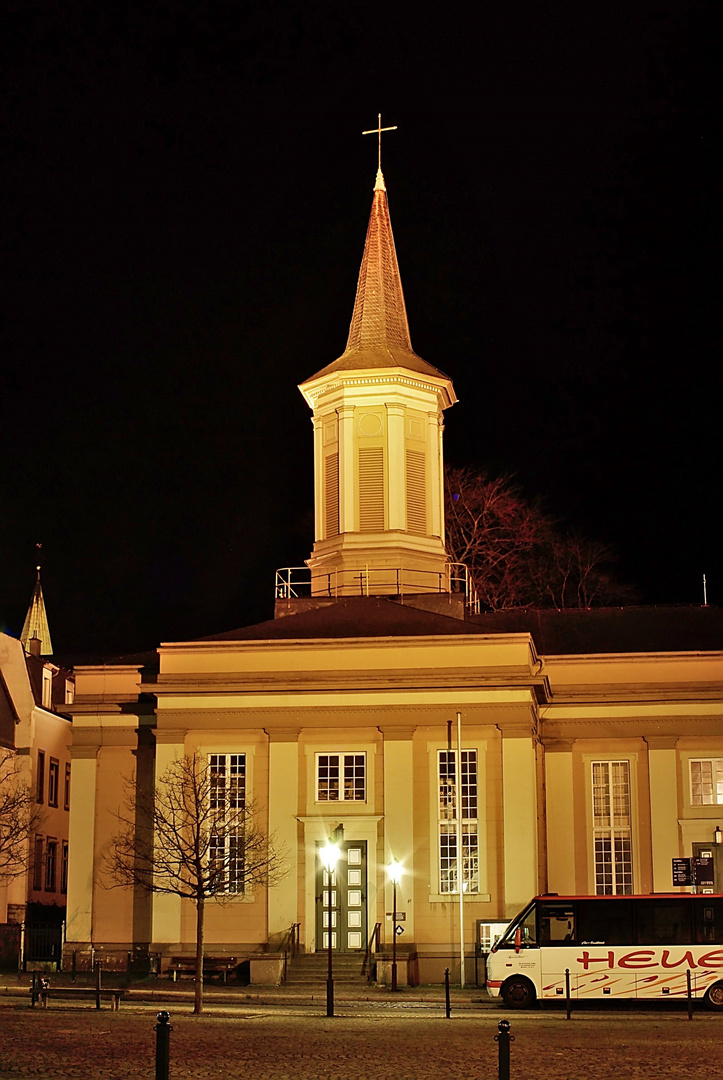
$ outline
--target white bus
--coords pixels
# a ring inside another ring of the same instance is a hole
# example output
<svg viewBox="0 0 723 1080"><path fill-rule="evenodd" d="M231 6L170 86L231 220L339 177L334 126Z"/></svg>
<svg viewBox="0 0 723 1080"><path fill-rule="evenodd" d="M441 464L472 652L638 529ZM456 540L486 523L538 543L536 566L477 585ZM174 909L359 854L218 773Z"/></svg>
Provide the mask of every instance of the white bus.
<svg viewBox="0 0 723 1080"><path fill-rule="evenodd" d="M487 989L492 996L500 995L509 1007L526 1007L538 1000L566 998L566 968L569 972L570 995L573 1000L620 999L662 1000L686 997L690 970L691 994L712 1009L723 1009L723 895L679 893L631 896L558 896L553 894L535 897L509 924L487 959Z"/></svg>

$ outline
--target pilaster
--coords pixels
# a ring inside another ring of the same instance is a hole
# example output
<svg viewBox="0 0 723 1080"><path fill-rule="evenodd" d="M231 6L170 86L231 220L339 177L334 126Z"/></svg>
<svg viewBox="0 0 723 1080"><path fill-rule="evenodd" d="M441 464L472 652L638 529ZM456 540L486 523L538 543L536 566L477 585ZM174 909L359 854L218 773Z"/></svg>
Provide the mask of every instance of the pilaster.
<svg viewBox="0 0 723 1080"><path fill-rule="evenodd" d="M298 742L299 729L269 732L269 790L274 795L269 801L269 831L279 851L283 854L288 872L284 881L280 887L271 887L268 891L268 935L270 940L281 938L291 925L297 921L298 838L297 834L298 794L299 781Z"/></svg>
<svg viewBox="0 0 723 1080"><path fill-rule="evenodd" d="M69 871L67 905L66 940L76 942L91 942L93 938L93 921L96 801L97 791L97 746L72 746L71 750L72 774L72 796L69 823Z"/></svg>
<svg viewBox="0 0 723 1080"><path fill-rule="evenodd" d="M536 754L533 738L503 733L502 748L504 847L504 898L505 914L512 915L538 891L538 820Z"/></svg>
<svg viewBox="0 0 723 1080"><path fill-rule="evenodd" d="M648 747L648 765L650 789L650 815L653 891L670 891L672 887L672 858L680 856L680 834L678 824L677 738L664 736L660 737L648 736L646 740Z"/></svg>

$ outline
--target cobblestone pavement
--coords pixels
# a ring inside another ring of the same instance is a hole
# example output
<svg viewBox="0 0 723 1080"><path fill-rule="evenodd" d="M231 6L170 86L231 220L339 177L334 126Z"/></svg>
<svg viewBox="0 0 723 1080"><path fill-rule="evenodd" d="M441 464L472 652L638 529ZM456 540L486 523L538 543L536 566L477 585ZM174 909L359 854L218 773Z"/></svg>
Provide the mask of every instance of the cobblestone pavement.
<svg viewBox="0 0 723 1080"><path fill-rule="evenodd" d="M690 1023L684 1009L647 1011L580 1011L567 1023L563 1009L520 1014L489 1007L457 1009L449 1020L435 1004L374 1002L345 1003L334 1018L326 1018L323 1007L295 1005L210 1006L202 1018L191 1017L189 1004L172 1003L171 1079L220 1080L347 1080L351 1076L376 1080L497 1080L497 1020L509 1016L515 1040L511 1048L511 1080L595 1080L612 1077L651 1080L682 1080L719 1075L723 1067L723 1016L696 1011ZM36 1077L45 1080L121 1080L155 1076L155 1013L160 1005L123 1004L119 1013L57 1002L47 1010L30 1009L26 1000L0 999L0 1078L14 1080Z"/></svg>

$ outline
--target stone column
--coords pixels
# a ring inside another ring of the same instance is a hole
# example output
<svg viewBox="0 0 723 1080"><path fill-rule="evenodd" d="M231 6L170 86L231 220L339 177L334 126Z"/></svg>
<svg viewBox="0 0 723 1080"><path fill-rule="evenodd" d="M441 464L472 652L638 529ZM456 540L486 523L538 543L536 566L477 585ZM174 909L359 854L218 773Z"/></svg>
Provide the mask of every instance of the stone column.
<svg viewBox="0 0 723 1080"><path fill-rule="evenodd" d="M678 781L676 736L645 736L648 747L648 761L650 792L650 815L653 891L672 891L672 858L680 856L680 838L678 822Z"/></svg>
<svg viewBox="0 0 723 1080"><path fill-rule="evenodd" d="M576 818L573 789L573 750L574 740L555 740L545 744L547 862L548 868L548 890L563 895L576 893L575 854L575 828ZM582 828L585 823L583 814Z"/></svg>
<svg viewBox="0 0 723 1080"><path fill-rule="evenodd" d="M530 731L523 737L516 728L510 731L503 730L502 751L503 793L504 877L504 913L509 916L515 913L538 892L538 811L535 739Z"/></svg>
<svg viewBox="0 0 723 1080"><path fill-rule="evenodd" d="M95 868L95 833L97 778L97 746L71 746L72 772L72 793L69 823L69 870L67 904L66 938L68 942L91 943L93 938L93 915Z"/></svg>
<svg viewBox="0 0 723 1080"><path fill-rule="evenodd" d="M297 888L298 872L298 793L299 781L298 741L299 729L291 730L275 730L269 733L269 834L274 836L276 845L285 855L286 876L281 885L268 889L268 935L270 941L280 942L293 923L298 922L298 892Z"/></svg>

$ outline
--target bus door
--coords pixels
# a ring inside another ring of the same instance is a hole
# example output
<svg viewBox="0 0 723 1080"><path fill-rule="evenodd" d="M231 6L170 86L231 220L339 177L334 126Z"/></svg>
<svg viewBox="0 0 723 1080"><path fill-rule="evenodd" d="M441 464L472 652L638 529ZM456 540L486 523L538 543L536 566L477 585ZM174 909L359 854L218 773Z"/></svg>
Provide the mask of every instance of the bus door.
<svg viewBox="0 0 723 1080"><path fill-rule="evenodd" d="M570 996L577 996L576 931L575 908L574 902L569 901L543 900L538 903L538 922L537 929L541 960L541 980L540 997L545 998L564 998L566 993L566 968L570 973Z"/></svg>

